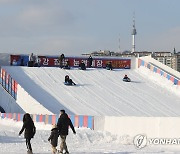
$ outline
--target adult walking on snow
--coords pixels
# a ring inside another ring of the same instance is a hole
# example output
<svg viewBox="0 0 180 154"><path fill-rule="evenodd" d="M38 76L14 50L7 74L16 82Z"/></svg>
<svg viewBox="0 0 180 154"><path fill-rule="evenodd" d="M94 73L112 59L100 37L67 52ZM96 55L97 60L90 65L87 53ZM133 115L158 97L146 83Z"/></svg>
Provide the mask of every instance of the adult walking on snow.
<svg viewBox="0 0 180 154"><path fill-rule="evenodd" d="M68 130L69 126L70 126L74 134L76 134L76 132L72 123L70 119L66 113L65 114L65 110L60 110L60 116L58 120L57 127L58 128L61 141L60 148L60 154L63 154L63 150L65 150L65 154L69 154L68 149L66 143L66 138L68 134Z"/></svg>
<svg viewBox="0 0 180 154"><path fill-rule="evenodd" d="M24 136L25 140L26 138L26 142L27 150L29 151L26 151L30 154L32 154L32 149L30 141L34 136L36 132L36 126L35 128L34 123L29 113L25 113L23 117L23 125L21 130L20 130L19 134L20 136L25 129Z"/></svg>

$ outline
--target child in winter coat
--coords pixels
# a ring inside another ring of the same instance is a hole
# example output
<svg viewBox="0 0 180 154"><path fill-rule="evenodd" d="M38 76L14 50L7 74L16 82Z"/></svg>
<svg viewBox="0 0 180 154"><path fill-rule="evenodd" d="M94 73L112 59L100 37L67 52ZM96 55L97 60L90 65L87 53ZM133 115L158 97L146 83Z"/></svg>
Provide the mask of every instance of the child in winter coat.
<svg viewBox="0 0 180 154"><path fill-rule="evenodd" d="M57 150L56 148L58 143L58 137L59 135L58 130L56 125L53 125L52 129L51 130L51 134L49 138L48 137L48 141L50 141L52 146L52 153L55 154L56 154Z"/></svg>

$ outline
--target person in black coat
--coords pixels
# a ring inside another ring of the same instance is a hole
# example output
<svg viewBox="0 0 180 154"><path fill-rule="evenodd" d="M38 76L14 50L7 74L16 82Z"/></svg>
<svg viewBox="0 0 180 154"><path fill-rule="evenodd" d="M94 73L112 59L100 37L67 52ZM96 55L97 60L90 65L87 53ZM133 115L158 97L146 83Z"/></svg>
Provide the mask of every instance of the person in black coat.
<svg viewBox="0 0 180 154"><path fill-rule="evenodd" d="M92 67L92 63L93 59L91 55L90 55L88 59L89 65L89 67Z"/></svg>
<svg viewBox="0 0 180 154"><path fill-rule="evenodd" d="M51 130L51 134L49 138L48 137L48 141L51 141L52 149L52 153L55 154L56 154L57 150L56 148L58 143L58 137L59 135L58 130L56 125L53 125L52 129Z"/></svg>
<svg viewBox="0 0 180 154"><path fill-rule="evenodd" d="M59 67L62 68L63 67L63 63L65 58L64 54L61 54L59 58Z"/></svg>
<svg viewBox="0 0 180 154"><path fill-rule="evenodd" d="M123 79L128 79L128 76L126 74Z"/></svg>
<svg viewBox="0 0 180 154"><path fill-rule="evenodd" d="M74 134L76 134L76 132L72 123L70 119L66 113L65 114L65 110L60 110L60 116L58 120L57 126L61 140L60 149L60 153L63 153L63 150L65 150L66 154L69 154L68 149L66 143L66 138L68 134L68 132L69 126L70 126Z"/></svg>
<svg viewBox="0 0 180 154"><path fill-rule="evenodd" d="M32 153L32 149L30 141L32 137L33 138L36 132L36 126L35 128L34 123L29 113L25 113L23 117L23 124L22 128L19 133L20 136L25 129L24 136L25 140L26 138L26 147L27 145L28 152Z"/></svg>
<svg viewBox="0 0 180 154"><path fill-rule="evenodd" d="M66 75L65 78L65 85L77 85L72 81L73 80L69 78L69 75Z"/></svg>
<svg viewBox="0 0 180 154"><path fill-rule="evenodd" d="M73 82L72 79L69 79L68 84L71 85L75 85L77 84Z"/></svg>
<svg viewBox="0 0 180 154"><path fill-rule="evenodd" d="M81 70L86 70L86 67L84 62L82 60L81 63L80 62L79 66Z"/></svg>
<svg viewBox="0 0 180 154"><path fill-rule="evenodd" d="M113 69L112 64L111 62L108 62L106 66L107 71L108 70L112 70Z"/></svg>
<svg viewBox="0 0 180 154"><path fill-rule="evenodd" d="M69 79L69 75L66 75L65 78L65 83L68 83L70 78Z"/></svg>
<svg viewBox="0 0 180 154"><path fill-rule="evenodd" d="M123 79L123 81L127 82L131 82L131 80L126 74Z"/></svg>

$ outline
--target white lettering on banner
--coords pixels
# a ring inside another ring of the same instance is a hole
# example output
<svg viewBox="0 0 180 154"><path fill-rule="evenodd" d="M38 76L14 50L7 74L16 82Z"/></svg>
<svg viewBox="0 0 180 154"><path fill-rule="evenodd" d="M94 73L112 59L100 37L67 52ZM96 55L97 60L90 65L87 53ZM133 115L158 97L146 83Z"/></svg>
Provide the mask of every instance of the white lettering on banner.
<svg viewBox="0 0 180 154"><path fill-rule="evenodd" d="M66 64L68 60L67 61L66 59L62 61L62 64L63 66L66 65Z"/></svg>
<svg viewBox="0 0 180 154"><path fill-rule="evenodd" d="M87 65L87 60L82 60L84 63L86 67Z"/></svg>
<svg viewBox="0 0 180 154"><path fill-rule="evenodd" d="M95 59L94 61L93 59L92 64L92 65L90 66L95 67Z"/></svg>
<svg viewBox="0 0 180 154"><path fill-rule="evenodd" d="M59 65L59 60L58 59L54 59L54 65L57 66Z"/></svg>
<svg viewBox="0 0 180 154"><path fill-rule="evenodd" d="M41 63L41 58L38 58L37 62L40 63Z"/></svg>
<svg viewBox="0 0 180 154"><path fill-rule="evenodd" d="M74 59L74 66L79 66L79 61Z"/></svg>
<svg viewBox="0 0 180 154"><path fill-rule="evenodd" d="M43 65L48 65L49 59L47 58L43 58Z"/></svg>
<svg viewBox="0 0 180 154"><path fill-rule="evenodd" d="M103 62L101 61L103 60L97 60L97 64L96 62L97 67L102 67Z"/></svg>

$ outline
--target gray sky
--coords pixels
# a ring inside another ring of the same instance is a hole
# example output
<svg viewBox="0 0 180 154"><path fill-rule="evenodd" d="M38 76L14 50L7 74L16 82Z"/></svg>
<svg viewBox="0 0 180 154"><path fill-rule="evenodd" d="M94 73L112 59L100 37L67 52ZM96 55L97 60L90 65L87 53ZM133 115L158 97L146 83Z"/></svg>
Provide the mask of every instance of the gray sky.
<svg viewBox="0 0 180 154"><path fill-rule="evenodd" d="M180 22L179 18L180 14L179 10L180 0L0 0L0 53L29 53L33 52L39 54L59 54L64 53L68 55L79 55L83 53L88 53L97 50L105 50L118 51L119 43L119 37L120 39L120 47L121 51L127 50L131 50L132 39L131 34L132 28L133 12L135 12L137 34L136 37L136 49L139 51L145 50L152 51L173 51L174 46L178 52L180 49Z"/></svg>

